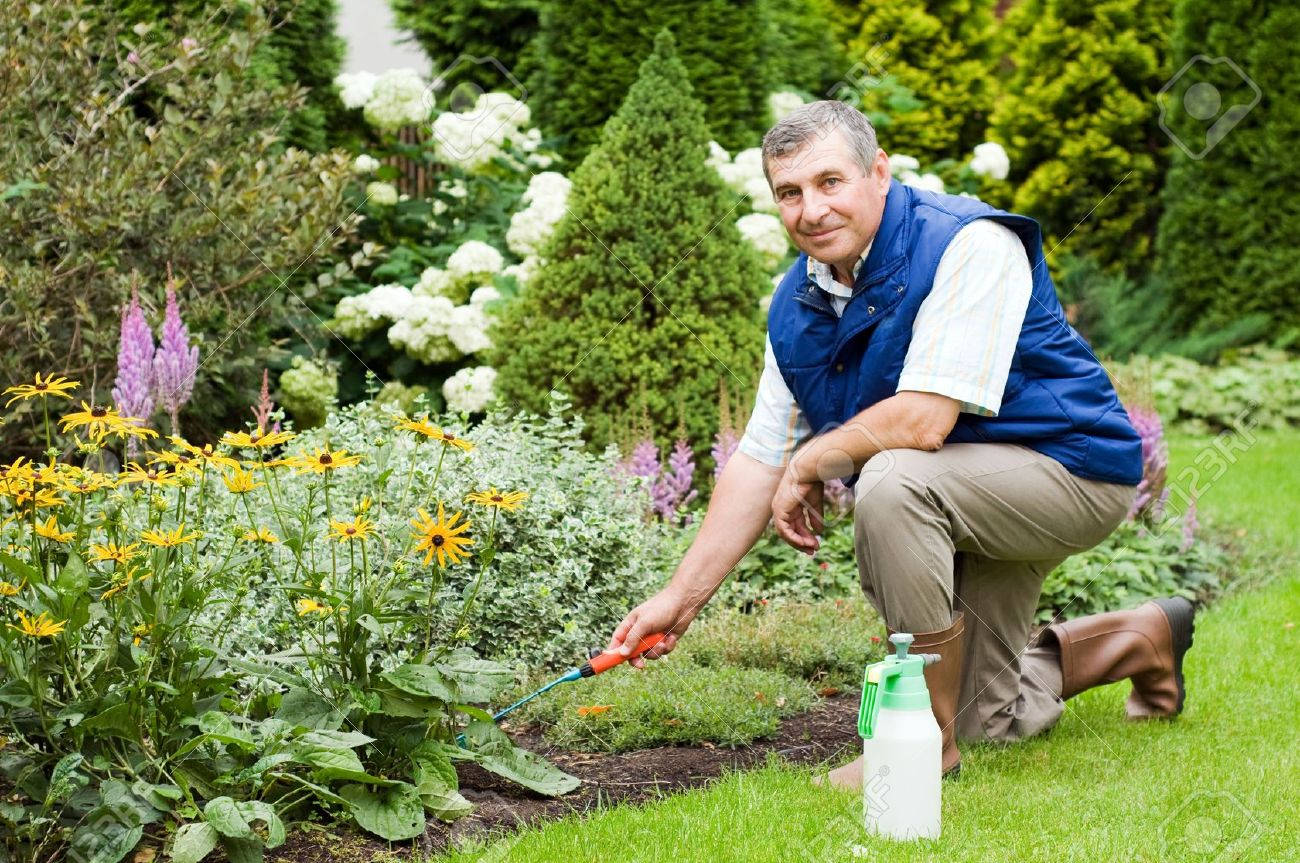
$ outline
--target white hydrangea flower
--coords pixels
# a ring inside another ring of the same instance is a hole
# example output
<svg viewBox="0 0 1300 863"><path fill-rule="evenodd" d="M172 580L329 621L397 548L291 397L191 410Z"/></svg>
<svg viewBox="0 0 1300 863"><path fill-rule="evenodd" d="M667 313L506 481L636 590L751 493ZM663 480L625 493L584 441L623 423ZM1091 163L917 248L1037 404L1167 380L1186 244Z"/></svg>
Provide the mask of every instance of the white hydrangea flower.
<svg viewBox="0 0 1300 863"><path fill-rule="evenodd" d="M571 180L556 172L542 172L533 177L521 200L527 207L512 215L506 238L508 248L517 255L525 257L536 254L553 232L555 224L565 215L567 198L572 185Z"/></svg>
<svg viewBox="0 0 1300 863"><path fill-rule="evenodd" d="M778 207L773 197L772 191L766 179L761 175L747 181L744 192L749 196L752 208L762 213L778 213Z"/></svg>
<svg viewBox="0 0 1300 863"><path fill-rule="evenodd" d="M943 181L938 175L931 173L920 175L913 171L905 171L899 178L902 183L916 188L940 194L946 191Z"/></svg>
<svg viewBox="0 0 1300 863"><path fill-rule="evenodd" d="M759 251L764 269L770 271L778 267L789 249L788 235L778 217L765 213L753 213L740 218L736 223L741 235Z"/></svg>
<svg viewBox="0 0 1300 863"><path fill-rule="evenodd" d="M340 99L346 108L353 109L362 107L371 99L378 76L368 72L359 72L355 73L341 73L335 77L334 82L340 91Z"/></svg>
<svg viewBox="0 0 1300 863"><path fill-rule="evenodd" d="M446 268L450 277L455 280L486 277L500 272L504 265L503 257L496 248L482 241L471 240L464 243L452 253L447 262Z"/></svg>
<svg viewBox="0 0 1300 863"><path fill-rule="evenodd" d="M451 300L440 296L434 297L415 295L406 310L406 314L394 323L387 332L390 343L422 361L432 363L457 359L461 354L450 339L452 313L455 307Z"/></svg>
<svg viewBox="0 0 1300 863"><path fill-rule="evenodd" d="M730 164L731 158L729 152L714 140L708 141L709 155L705 162L721 172L722 166Z"/></svg>
<svg viewBox="0 0 1300 863"><path fill-rule="evenodd" d="M769 94L768 105L773 118L773 122L779 122L795 110L804 104L803 98L799 94L788 91L777 91Z"/></svg>
<svg viewBox="0 0 1300 863"><path fill-rule="evenodd" d="M766 316L769 312L771 303L774 297L774 291L760 298L759 303L759 308L761 313Z"/></svg>
<svg viewBox="0 0 1300 863"><path fill-rule="evenodd" d="M485 306L502 298L502 295L498 289L493 286L485 286L475 289L470 298L470 305L480 308L484 308Z"/></svg>
<svg viewBox="0 0 1300 863"><path fill-rule="evenodd" d="M422 271L418 281L411 289L413 295L420 296L444 296L451 286L451 280L445 271L437 267L427 267Z"/></svg>
<svg viewBox="0 0 1300 863"><path fill-rule="evenodd" d="M403 126L423 122L428 118L430 105L426 84L417 71L409 68L387 70L374 83L373 91L365 104L364 111L366 121L380 130L395 131Z"/></svg>
<svg viewBox="0 0 1300 863"><path fill-rule="evenodd" d="M530 255L517 264L510 265L502 271L503 275L514 277L519 286L523 288L535 277L543 264L542 258Z"/></svg>
<svg viewBox="0 0 1300 863"><path fill-rule="evenodd" d="M484 411L495 396L494 385L497 374L496 370L486 365L470 368L462 368L445 381L441 390L450 410L472 413Z"/></svg>
<svg viewBox="0 0 1300 863"><path fill-rule="evenodd" d="M381 166L379 160L367 154L361 153L355 158L352 165L352 169L355 174L362 175L372 173Z"/></svg>
<svg viewBox="0 0 1300 863"><path fill-rule="evenodd" d="M900 154L892 154L888 158L891 175L898 176L906 172L917 172L920 167L920 161L911 156Z"/></svg>
<svg viewBox="0 0 1300 863"><path fill-rule="evenodd" d="M1004 180L1008 175L1010 166L1009 157L1002 145L996 142L989 141L976 146L973 152L973 156L969 164L972 171L977 174L991 177L997 180Z"/></svg>
<svg viewBox="0 0 1300 863"><path fill-rule="evenodd" d="M345 338L356 340L363 337L384 322L403 318L412 303L412 292L400 284L385 284L373 288L365 293L343 298L336 307L332 329Z"/></svg>
<svg viewBox="0 0 1300 863"><path fill-rule="evenodd" d="M504 154L503 145L507 140L523 151L531 139L522 129L529 123L530 113L528 106L505 93L492 92L480 94L473 107L464 113L448 111L438 115L432 123L436 149L443 160L471 171L488 163L495 157Z"/></svg>
<svg viewBox="0 0 1300 863"><path fill-rule="evenodd" d="M395 205L399 199L399 193L395 186L387 182L377 181L367 184L365 191L370 203L385 206Z"/></svg>
<svg viewBox="0 0 1300 863"><path fill-rule="evenodd" d="M477 353L491 348L492 344L487 334L488 319L482 308L471 303L453 308L450 319L449 337L457 349L466 354Z"/></svg>

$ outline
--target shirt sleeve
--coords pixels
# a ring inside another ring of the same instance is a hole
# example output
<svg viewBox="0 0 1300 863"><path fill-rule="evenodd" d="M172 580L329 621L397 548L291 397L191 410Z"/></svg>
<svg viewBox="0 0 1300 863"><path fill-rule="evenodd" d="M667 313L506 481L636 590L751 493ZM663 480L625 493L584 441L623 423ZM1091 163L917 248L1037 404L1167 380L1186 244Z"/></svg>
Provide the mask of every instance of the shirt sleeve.
<svg viewBox="0 0 1300 863"><path fill-rule="evenodd" d="M738 445L738 450L763 463L776 467L784 467L800 444L811 436L811 428L780 373L769 337L765 345L765 361L756 396L754 407L744 433Z"/></svg>
<svg viewBox="0 0 1300 863"><path fill-rule="evenodd" d="M1008 374L1032 292L1032 277L1027 254L1018 236L1011 229L987 219L980 219L962 228L946 248L936 269L932 290L919 307L897 390L932 392L958 400L962 411L995 417L1000 409Z"/></svg>

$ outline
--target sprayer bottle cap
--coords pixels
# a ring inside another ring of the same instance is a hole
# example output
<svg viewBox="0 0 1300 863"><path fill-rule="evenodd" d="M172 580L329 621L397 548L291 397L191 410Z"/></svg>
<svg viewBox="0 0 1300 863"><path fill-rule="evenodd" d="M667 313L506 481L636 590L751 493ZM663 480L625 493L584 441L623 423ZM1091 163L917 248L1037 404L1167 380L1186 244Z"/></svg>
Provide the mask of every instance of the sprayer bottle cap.
<svg viewBox="0 0 1300 863"><path fill-rule="evenodd" d="M939 660L937 655L908 655L908 650L915 638L909 633L895 633L889 637L895 649L895 655L888 656L881 662L867 666L864 676L863 693L859 716L859 734L865 738L872 738L878 713L881 708L899 711L928 711L932 707L924 676L925 666Z"/></svg>

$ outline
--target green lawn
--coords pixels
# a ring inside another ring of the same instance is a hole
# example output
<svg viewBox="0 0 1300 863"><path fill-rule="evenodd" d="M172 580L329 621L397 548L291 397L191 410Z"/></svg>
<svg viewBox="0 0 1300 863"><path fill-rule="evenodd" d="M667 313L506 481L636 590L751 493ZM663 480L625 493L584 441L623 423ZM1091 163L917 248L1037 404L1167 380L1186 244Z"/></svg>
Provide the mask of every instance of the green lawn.
<svg viewBox="0 0 1300 863"><path fill-rule="evenodd" d="M943 837L936 841L894 846L863 835L857 797L811 786L808 772L773 764L752 773L733 775L706 790L672 797L651 806L614 808L585 819L572 818L499 841L488 848L444 859L544 861L811 861L869 860L1000 861L1004 860L1267 861L1296 859L1293 830L1300 782L1300 733L1296 727L1296 693L1300 685L1300 570L1296 556L1300 519L1300 434L1264 434L1212 484L1204 472L1203 520L1246 529L1239 541L1252 560L1247 582L1264 587L1236 590L1198 618L1195 647L1187 657L1189 695L1184 715L1175 723L1131 724L1121 718L1127 683L1092 691L1070 701L1064 718L1048 736L1012 747L965 747L962 779L945 785ZM1170 476L1189 464L1207 464L1206 440L1177 440Z"/></svg>

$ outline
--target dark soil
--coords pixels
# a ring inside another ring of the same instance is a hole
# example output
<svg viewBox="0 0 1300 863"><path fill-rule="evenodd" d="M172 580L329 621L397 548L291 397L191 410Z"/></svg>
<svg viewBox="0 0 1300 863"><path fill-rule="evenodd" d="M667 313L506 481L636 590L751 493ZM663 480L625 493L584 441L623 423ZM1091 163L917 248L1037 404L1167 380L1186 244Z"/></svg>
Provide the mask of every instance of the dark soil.
<svg viewBox="0 0 1300 863"><path fill-rule="evenodd" d="M826 762L859 745L856 730L857 692L846 692L824 699L807 712L784 720L775 736L741 748L729 749L706 744L698 746L666 746L620 754L584 753L557 749L546 742L538 729L509 729L516 743L542 755L562 769L582 780L582 785L563 797L548 799L466 762L457 764L462 794L476 806L472 814L451 824L431 821L422 844L425 852L437 852L460 842L515 830L539 822L616 804L646 802L674 792L705 786L728 771L748 769L763 764L773 752L791 764L810 765ZM373 861L395 859L385 844L356 838L340 843L336 837L297 834L285 846L267 855L269 861L304 863L331 860Z"/></svg>

